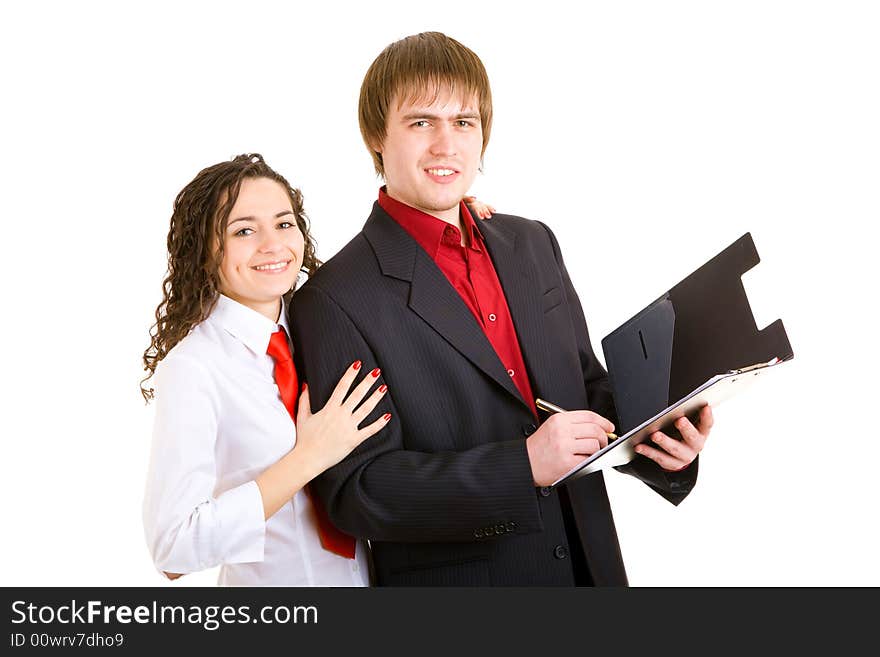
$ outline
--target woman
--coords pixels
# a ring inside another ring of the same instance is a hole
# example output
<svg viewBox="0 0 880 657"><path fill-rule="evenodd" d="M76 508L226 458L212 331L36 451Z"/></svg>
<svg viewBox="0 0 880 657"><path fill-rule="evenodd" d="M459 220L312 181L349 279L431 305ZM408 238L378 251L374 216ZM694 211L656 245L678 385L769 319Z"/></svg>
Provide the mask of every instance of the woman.
<svg viewBox="0 0 880 657"><path fill-rule="evenodd" d="M389 414L360 427L388 389L384 386L373 389L380 372L360 373L360 360L347 367L326 406L312 414L306 385L296 403L295 371L290 360L286 308L300 272L311 275L319 265L299 192L257 155L241 155L203 170L176 197L168 238L168 273L144 362L148 373L141 386L147 401L154 391L144 385L154 374L157 388L154 433L143 512L146 539L156 567L170 578L220 565L220 585L367 586L368 582L364 545L352 542L352 552L330 545L325 513L308 497L306 484L392 420ZM488 217L490 208L478 203L476 214Z"/></svg>

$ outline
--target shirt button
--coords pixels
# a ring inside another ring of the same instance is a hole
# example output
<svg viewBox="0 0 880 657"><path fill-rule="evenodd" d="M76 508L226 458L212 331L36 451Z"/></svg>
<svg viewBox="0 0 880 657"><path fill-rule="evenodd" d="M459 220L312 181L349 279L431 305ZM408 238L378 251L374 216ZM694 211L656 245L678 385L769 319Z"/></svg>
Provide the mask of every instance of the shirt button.
<svg viewBox="0 0 880 657"><path fill-rule="evenodd" d="M496 321L497 317L494 313L490 313L488 316L489 321L493 322Z"/></svg>
<svg viewBox="0 0 880 657"><path fill-rule="evenodd" d="M508 369L507 372L508 374L511 378L514 377L515 371L511 369Z"/></svg>
<svg viewBox="0 0 880 657"><path fill-rule="evenodd" d="M568 553L566 548L561 545L557 545L554 549L554 557L561 560L566 558Z"/></svg>
<svg viewBox="0 0 880 657"><path fill-rule="evenodd" d="M546 497L547 497L552 493L552 489L549 487L541 487L540 492L541 496Z"/></svg>

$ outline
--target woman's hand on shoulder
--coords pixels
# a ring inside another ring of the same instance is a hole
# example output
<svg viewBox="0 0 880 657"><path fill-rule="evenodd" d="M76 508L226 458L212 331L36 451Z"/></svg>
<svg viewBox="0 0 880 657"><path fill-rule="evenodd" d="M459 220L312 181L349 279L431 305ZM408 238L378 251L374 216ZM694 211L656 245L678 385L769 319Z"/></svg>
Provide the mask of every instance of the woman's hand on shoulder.
<svg viewBox="0 0 880 657"><path fill-rule="evenodd" d="M320 473L338 463L360 444L386 426L392 417L388 413L361 429L360 425L375 408L387 392L387 386L383 385L373 390L372 394L367 395L378 380L381 371L377 368L366 374L356 386L352 389L361 367L361 361L355 361L344 373L324 407L312 415L308 387L304 385L299 401L296 425L297 435L294 450L311 459Z"/></svg>
<svg viewBox="0 0 880 657"><path fill-rule="evenodd" d="M496 212L496 209L492 206L480 201L474 196L465 196L463 200L477 218L485 220L491 218L492 214Z"/></svg>

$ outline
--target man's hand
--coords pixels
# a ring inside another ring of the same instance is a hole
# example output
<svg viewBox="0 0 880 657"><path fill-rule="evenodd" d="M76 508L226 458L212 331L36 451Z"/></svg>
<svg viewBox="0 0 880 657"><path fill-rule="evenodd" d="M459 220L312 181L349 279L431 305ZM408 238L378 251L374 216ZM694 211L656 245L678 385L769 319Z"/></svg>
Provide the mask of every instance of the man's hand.
<svg viewBox="0 0 880 657"><path fill-rule="evenodd" d="M697 428L685 417L681 418L674 423L682 436L682 440L678 440L658 431L651 435L651 439L660 449L648 445L643 443L635 447L635 451L653 460L665 470L672 472L682 470L690 465L703 448L712 428L714 421L711 409L708 405L701 408Z"/></svg>
<svg viewBox="0 0 880 657"><path fill-rule="evenodd" d="M534 434L525 440L535 486L549 486L583 460L608 444L607 432L614 432L614 425L607 419L590 411L568 411L551 415Z"/></svg>

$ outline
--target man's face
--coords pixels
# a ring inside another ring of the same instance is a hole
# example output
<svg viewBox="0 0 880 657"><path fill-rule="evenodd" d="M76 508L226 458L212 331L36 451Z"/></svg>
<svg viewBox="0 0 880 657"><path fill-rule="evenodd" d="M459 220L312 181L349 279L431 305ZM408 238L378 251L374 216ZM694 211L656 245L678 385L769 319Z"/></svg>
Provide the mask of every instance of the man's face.
<svg viewBox="0 0 880 657"><path fill-rule="evenodd" d="M386 137L378 149L382 155L388 194L393 198L453 224L458 224L458 204L470 188L479 168L482 148L482 129L476 97L464 99L453 95L447 87L442 87L432 103L428 93L428 100L404 100L401 104L399 95L393 100L387 118Z"/></svg>

